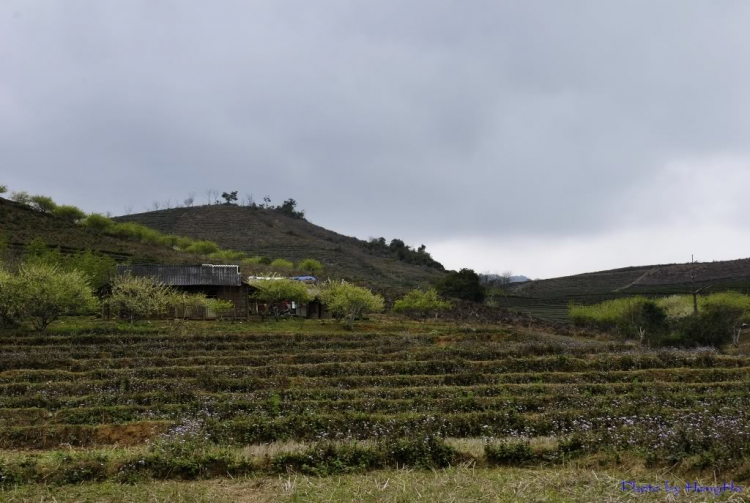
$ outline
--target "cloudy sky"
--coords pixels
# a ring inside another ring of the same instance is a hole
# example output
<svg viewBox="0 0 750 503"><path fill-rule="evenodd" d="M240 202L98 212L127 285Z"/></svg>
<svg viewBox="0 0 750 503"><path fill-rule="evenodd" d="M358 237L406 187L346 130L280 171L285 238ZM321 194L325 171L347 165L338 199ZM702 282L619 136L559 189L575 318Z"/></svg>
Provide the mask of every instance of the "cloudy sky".
<svg viewBox="0 0 750 503"><path fill-rule="evenodd" d="M750 257L750 1L662 1L336 0L220 0L3 0L0 4L0 181L13 189L45 194L90 211L141 211L155 200L179 202L195 191L201 203L206 189L233 190L278 202L293 196L313 222L349 235L398 237L415 246L423 243L446 267L519 273L542 278L630 265L689 261L691 253L702 261Z"/></svg>

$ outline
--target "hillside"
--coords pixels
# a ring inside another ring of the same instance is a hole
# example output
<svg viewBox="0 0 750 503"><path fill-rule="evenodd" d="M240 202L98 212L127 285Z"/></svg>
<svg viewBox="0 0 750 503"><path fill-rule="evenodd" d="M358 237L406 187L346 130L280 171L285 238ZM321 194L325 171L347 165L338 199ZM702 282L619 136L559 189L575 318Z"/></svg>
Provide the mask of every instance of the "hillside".
<svg viewBox="0 0 750 503"><path fill-rule="evenodd" d="M104 235L81 226L32 209L0 197L0 236L13 249L20 249L37 237L50 247L59 247L66 252L78 251L88 249L97 250L114 257L117 261L129 261L145 263L166 263L177 264L200 263L201 257L188 253L175 251L163 246L151 245Z"/></svg>
<svg viewBox="0 0 750 503"><path fill-rule="evenodd" d="M287 216L277 211L229 205L213 205L184 208L169 209L116 217L116 221L136 222L165 233L182 235L197 239L206 239L215 242L222 247L255 255L287 259L296 262L310 257L323 263L327 273L337 277L365 282L386 287L407 287L426 284L442 277L444 273L433 268L414 265L400 261L388 254L372 250L365 241L336 233L302 219Z"/></svg>
<svg viewBox="0 0 750 503"><path fill-rule="evenodd" d="M504 289L506 296L498 299L499 305L546 319L557 321L567 321L567 306L571 301L582 304L588 304L615 297L637 295L657 296L688 292L693 288L711 287L706 291L719 291L727 289L734 289L745 292L750 291L750 258L737 260L700 263L671 264L631 267L507 285ZM692 280L691 274L695 275L695 284Z"/></svg>

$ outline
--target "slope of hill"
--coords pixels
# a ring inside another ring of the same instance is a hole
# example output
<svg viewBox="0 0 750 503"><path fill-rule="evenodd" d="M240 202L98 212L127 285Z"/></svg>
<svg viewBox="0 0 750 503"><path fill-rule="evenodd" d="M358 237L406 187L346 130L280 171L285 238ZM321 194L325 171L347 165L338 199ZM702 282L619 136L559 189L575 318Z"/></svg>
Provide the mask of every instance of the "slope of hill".
<svg viewBox="0 0 750 503"><path fill-rule="evenodd" d="M119 217L115 221L137 222L162 232L182 235L196 239L209 239L224 248L245 252L251 255L260 255L297 261L307 258L317 259L325 265L327 273L339 277L389 287L407 287L426 284L442 277L444 273L433 268L406 263L386 254L372 250L365 241L339 234L304 220L287 216L277 211L229 205L212 205L154 211Z"/></svg>
<svg viewBox="0 0 750 503"><path fill-rule="evenodd" d="M739 260L631 267L507 285L504 289L506 296L496 299L500 306L554 321L567 321L567 306L571 301L581 304L590 304L617 297L637 295L660 296L688 292L692 289L709 287L706 292L718 291L732 289L744 292L750 292L750 259L737 259Z"/></svg>
<svg viewBox="0 0 750 503"><path fill-rule="evenodd" d="M104 235L81 226L32 209L0 197L0 236L12 249L21 249L35 238L41 239L48 246L59 247L64 251L70 252L88 249L97 250L112 256L119 261L133 261L147 263L166 263L175 264L200 263L202 259L196 255L172 250L166 247L141 243Z"/></svg>

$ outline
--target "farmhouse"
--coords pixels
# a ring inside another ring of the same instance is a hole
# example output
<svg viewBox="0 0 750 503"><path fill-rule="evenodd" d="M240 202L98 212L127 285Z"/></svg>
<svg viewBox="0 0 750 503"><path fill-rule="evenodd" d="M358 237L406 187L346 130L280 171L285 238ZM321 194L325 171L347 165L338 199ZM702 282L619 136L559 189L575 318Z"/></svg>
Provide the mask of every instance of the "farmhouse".
<svg viewBox="0 0 750 503"><path fill-rule="evenodd" d="M237 265L218 265L204 264L193 266L165 265L117 265L117 274L130 274L137 277L147 277L152 278L156 281L189 293L202 293L211 298L232 301L234 309L222 315L237 318L247 318L249 314L249 304L248 297L255 289L242 279ZM218 315L209 310L201 309L189 314L189 318L215 319Z"/></svg>

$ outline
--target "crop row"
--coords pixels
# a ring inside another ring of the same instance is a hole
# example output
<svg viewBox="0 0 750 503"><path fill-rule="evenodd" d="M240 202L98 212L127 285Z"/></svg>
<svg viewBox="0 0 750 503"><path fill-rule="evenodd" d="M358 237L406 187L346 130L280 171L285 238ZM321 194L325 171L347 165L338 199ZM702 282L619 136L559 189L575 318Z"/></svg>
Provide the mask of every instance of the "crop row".
<svg viewBox="0 0 750 503"><path fill-rule="evenodd" d="M215 376L207 369L196 377L184 377L172 379L145 379L132 375L116 379L69 382L21 382L0 385L0 397L8 397L41 394L49 396L69 396L102 393L199 390L209 392L251 392L262 389L309 388L350 388L376 387L395 388L434 386L472 386L479 385L564 383L571 384L616 383L661 381L668 382L701 383L746 380L750 374L748 368L728 369L686 369L682 368L600 372L499 373L495 374L476 373L420 375L391 375L315 377L291 377L285 376L232 378Z"/></svg>
<svg viewBox="0 0 750 503"><path fill-rule="evenodd" d="M525 397L480 397L470 396L443 398L384 399L378 398L343 400L313 400L283 401L276 395L266 400L248 399L200 399L184 403L79 407L60 409L54 412L45 408L0 408L0 422L6 426L40 424L92 424L121 423L148 420L174 420L204 415L220 420L228 420L240 417L279 417L300 415L345 413L390 414L408 413L437 414L483 411L514 411L518 413L539 413L558 410L585 409L616 411L621 414L657 413L662 410L698 408L715 411L727 408L733 409L746 408L750 405L750 396L745 392L710 396L687 392L668 395L610 396L558 395L541 395Z"/></svg>
<svg viewBox="0 0 750 503"><path fill-rule="evenodd" d="M263 389L237 393L225 392L208 393L193 389L180 389L168 392L160 391L103 393L63 396L44 393L0 397L0 408L41 408L51 411L80 407L103 407L123 405L148 406L189 403L202 400L215 402L280 400L285 402L326 400L341 401L380 399L402 400L409 399L441 399L448 398L456 400L475 397L500 397L509 398L554 396L604 396L613 399L620 397L646 395L656 398L682 394L721 396L725 394L750 394L750 380L734 381L697 383L677 382L672 383L659 381L593 384L518 384L462 386L402 387L386 388L381 387L345 389L339 387L321 388L303 387L299 388Z"/></svg>
<svg viewBox="0 0 750 503"><path fill-rule="evenodd" d="M255 417L224 420L209 418L203 420L202 431L215 443L222 445L244 445L286 440L305 441L334 440L368 440L389 437L405 437L412 438L416 435L468 438L475 437L506 437L563 436L575 433L599 432L600 439L619 431L640 433L667 428L696 413L687 409L655 409L636 415L617 410L599 411L588 409L571 409L539 413L518 413L512 410L465 412L442 414L403 413L395 414L340 413L332 414L304 414L274 418ZM85 446L122 442L124 432L131 432L131 443L141 443L175 424L158 420L126 424L17 426L0 429L0 448L48 448L62 444ZM750 430L750 420L741 409L699 412L706 423L721 417L741 433Z"/></svg>
<svg viewBox="0 0 750 503"><path fill-rule="evenodd" d="M563 355L521 358L508 358L485 361L458 359L439 359L419 361L399 361L311 363L299 364L269 364L261 358L229 357L220 358L202 357L177 359L145 358L134 361L130 359L104 359L68 361L69 367L84 369L108 369L89 371L71 371L53 370L45 372L37 372L27 369L0 373L0 383L39 380L48 381L52 380L69 381L112 378L122 375L137 375L145 377L180 377L194 375L203 369L215 376L252 377L269 377L273 376L304 377L389 375L432 375L439 374L545 372L621 371L642 369L703 368L747 368L750 364L750 357L715 355L694 356L682 354L625 354L606 357L576 358ZM13 367L13 359L9 357L3 368ZM137 370L129 370L136 364Z"/></svg>

